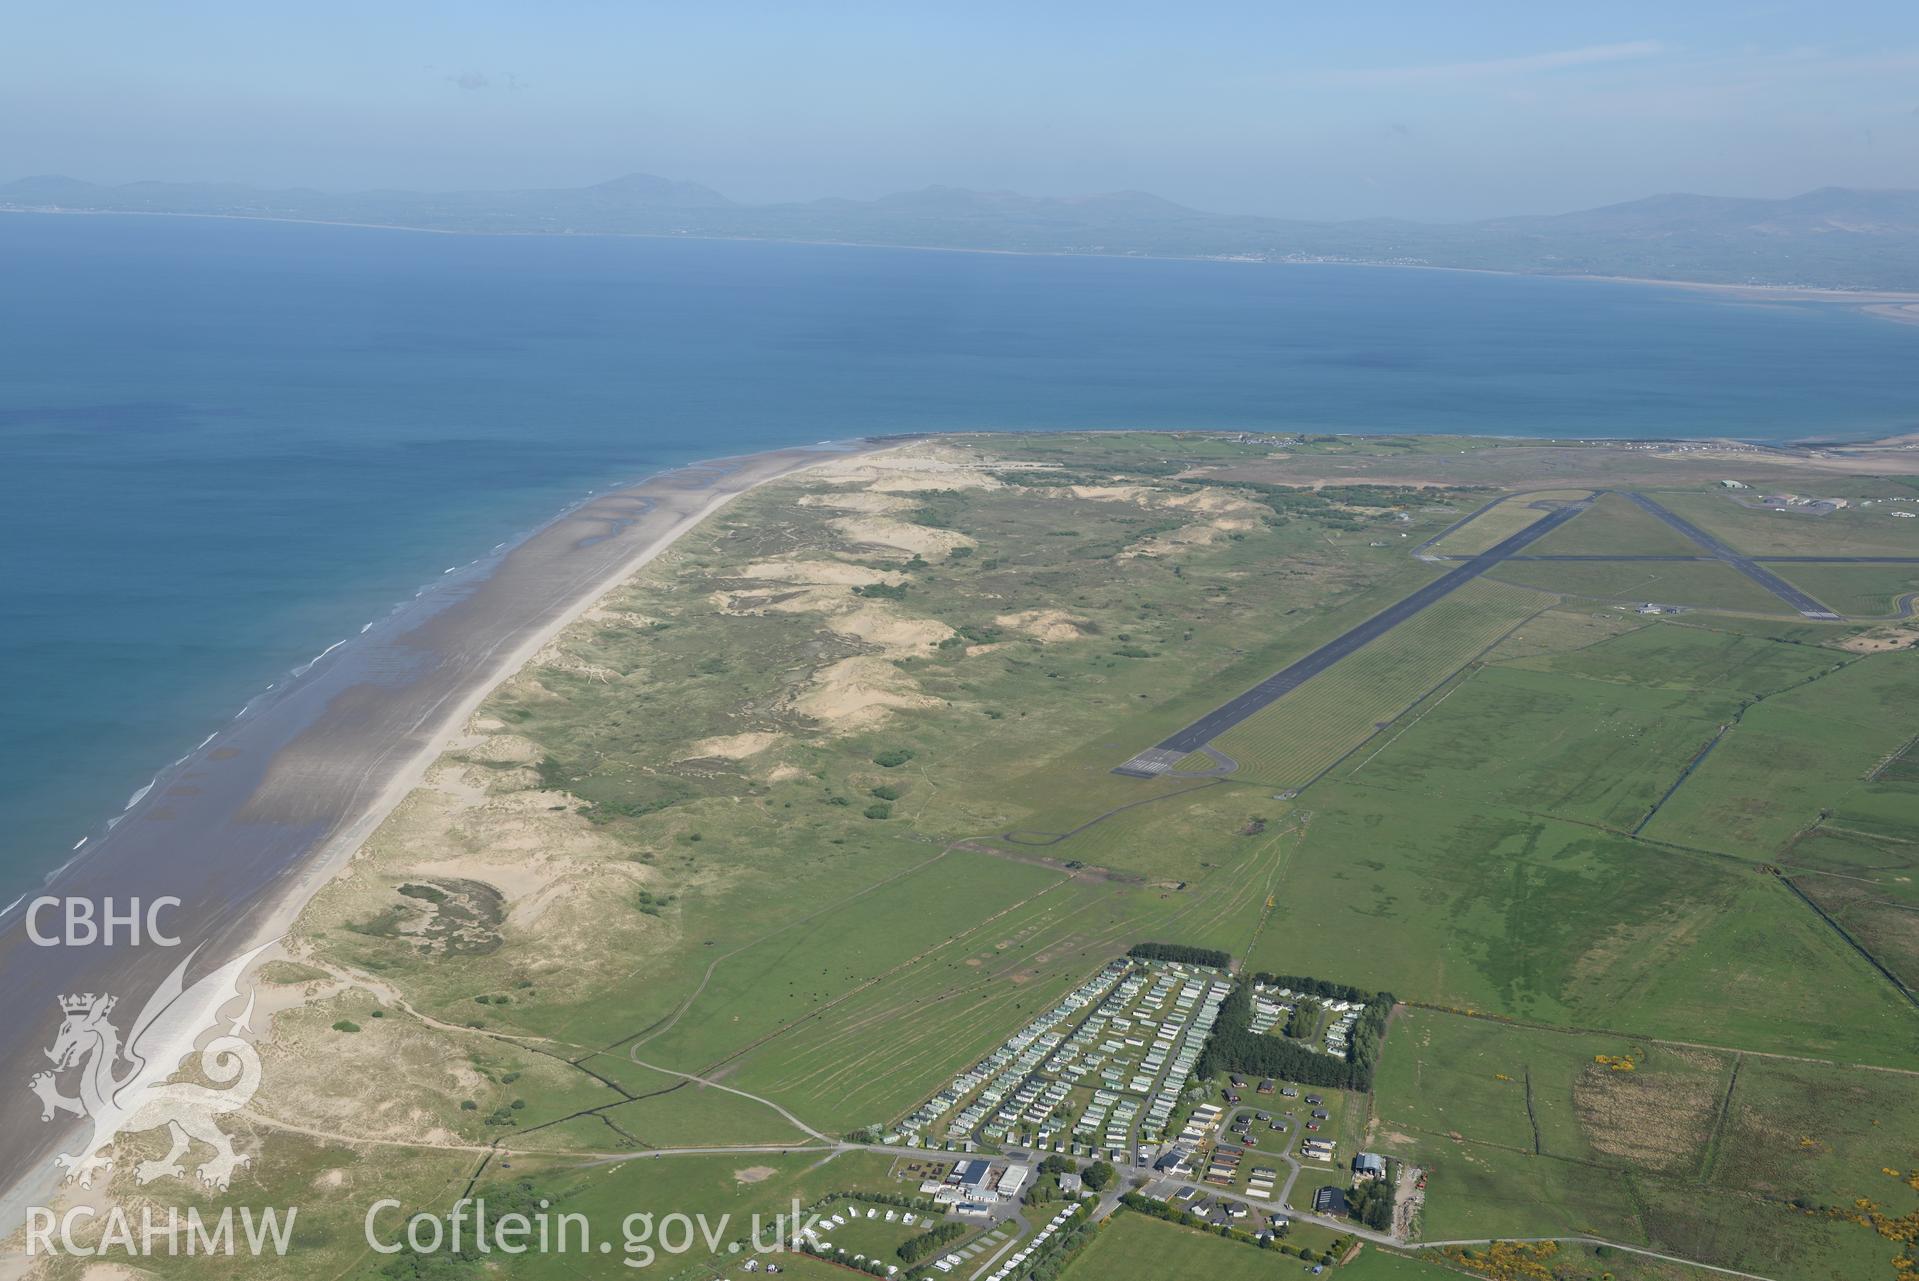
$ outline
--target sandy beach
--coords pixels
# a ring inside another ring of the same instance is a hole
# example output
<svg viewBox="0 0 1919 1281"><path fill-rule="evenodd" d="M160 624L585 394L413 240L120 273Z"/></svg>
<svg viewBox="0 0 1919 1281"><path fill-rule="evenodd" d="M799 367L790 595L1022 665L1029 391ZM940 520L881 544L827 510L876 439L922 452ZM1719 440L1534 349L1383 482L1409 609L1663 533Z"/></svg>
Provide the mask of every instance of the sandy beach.
<svg viewBox="0 0 1919 1281"><path fill-rule="evenodd" d="M24 1087L32 1073L45 1068L66 992L106 992L119 996L125 1019L192 949L200 949L188 979L284 933L305 903L397 805L488 693L605 593L737 496L765 482L851 448L789 449L694 464L592 498L555 519L494 560L449 578L359 637L326 653L304 673L166 773L110 832L41 892L95 901L176 896L183 904L167 921L180 946L35 946L20 911L10 912L0 933L0 964L9 979L0 1001L8 1032L0 1057L14 1086L0 1106L0 1147L5 1153L0 1237L17 1230L28 1206L49 1204L58 1180L52 1156L79 1143L78 1126L42 1122L39 1101Z"/></svg>

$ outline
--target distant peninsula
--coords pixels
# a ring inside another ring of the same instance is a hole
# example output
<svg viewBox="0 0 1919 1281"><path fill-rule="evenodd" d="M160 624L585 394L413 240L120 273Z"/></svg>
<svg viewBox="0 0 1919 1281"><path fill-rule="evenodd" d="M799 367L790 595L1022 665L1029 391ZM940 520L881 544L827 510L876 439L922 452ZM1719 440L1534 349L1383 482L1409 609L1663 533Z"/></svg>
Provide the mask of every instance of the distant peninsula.
<svg viewBox="0 0 1919 1281"><path fill-rule="evenodd" d="M586 234L707 237L1025 253L1223 259L1263 262L1337 262L1848 291L1919 291L1919 191L1824 188L1784 200L1669 194L1583 211L1444 224L1384 219L1331 222L1210 213L1132 191L1074 197L1039 197L938 186L866 200L829 198L804 203L744 204L699 184L637 173L584 188L426 193L394 189L341 193L209 183L137 182L110 186L55 175L0 182L0 211L173 214L354 224L473 234Z"/></svg>

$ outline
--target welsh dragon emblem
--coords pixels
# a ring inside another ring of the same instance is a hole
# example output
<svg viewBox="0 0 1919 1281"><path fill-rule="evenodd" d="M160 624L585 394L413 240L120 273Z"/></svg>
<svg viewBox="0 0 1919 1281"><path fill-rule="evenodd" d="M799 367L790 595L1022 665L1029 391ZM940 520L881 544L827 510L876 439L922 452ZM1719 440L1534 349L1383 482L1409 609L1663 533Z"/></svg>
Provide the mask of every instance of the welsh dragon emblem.
<svg viewBox="0 0 1919 1281"><path fill-rule="evenodd" d="M186 958L152 994L124 1037L110 1019L118 1002L112 995L87 993L60 997L64 1018L53 1046L45 1051L54 1068L34 1074L29 1086L41 1101L43 1123L64 1113L92 1120L91 1134L77 1153L61 1153L54 1160L67 1171L62 1180L90 1187L95 1173L113 1166L112 1147L119 1136L164 1127L170 1131L171 1149L162 1159L141 1161L134 1172L141 1185L166 1176L186 1177L181 1161L195 1140L213 1149L213 1157L197 1168L200 1183L226 1190L237 1167L250 1163L250 1156L237 1152L216 1118L247 1105L259 1087L261 1066L257 1050L239 1034L250 1030L255 998L249 986L244 1010L199 1052L199 1070L220 1088L169 1080L193 1051L198 1035L220 1025L219 1011L241 995L241 976L269 943L225 964L187 988L183 978L198 949ZM77 1096L62 1093L62 1078L77 1073Z"/></svg>

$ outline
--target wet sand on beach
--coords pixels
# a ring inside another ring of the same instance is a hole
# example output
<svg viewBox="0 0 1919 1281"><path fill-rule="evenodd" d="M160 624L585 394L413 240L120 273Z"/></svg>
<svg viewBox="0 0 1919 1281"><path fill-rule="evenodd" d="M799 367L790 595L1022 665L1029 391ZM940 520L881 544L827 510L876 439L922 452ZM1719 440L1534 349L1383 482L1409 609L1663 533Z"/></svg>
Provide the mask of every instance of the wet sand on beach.
<svg viewBox="0 0 1919 1281"><path fill-rule="evenodd" d="M17 1083L0 1092L0 1238L18 1228L28 1204L46 1204L58 1177L52 1156L81 1142L78 1126L42 1122L40 1104L25 1084L42 1069L60 1021L61 994L113 992L129 1020L168 973L198 947L188 980L286 929L311 893L336 871L406 793L483 698L590 604L732 498L758 484L843 452L790 449L690 465L591 499L553 521L490 563L457 575L323 657L174 768L40 894L126 902L172 895L183 902L164 922L181 946L37 946L29 939L23 910L9 913L0 932L1 1079Z"/></svg>

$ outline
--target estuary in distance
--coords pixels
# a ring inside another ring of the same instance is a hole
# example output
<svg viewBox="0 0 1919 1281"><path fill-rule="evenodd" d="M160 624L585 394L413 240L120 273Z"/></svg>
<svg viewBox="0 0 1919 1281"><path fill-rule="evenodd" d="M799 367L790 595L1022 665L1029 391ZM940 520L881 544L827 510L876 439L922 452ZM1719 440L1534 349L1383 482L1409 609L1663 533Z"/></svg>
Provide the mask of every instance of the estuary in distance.
<svg viewBox="0 0 1919 1281"><path fill-rule="evenodd" d="M700 458L891 432L1128 427L1595 437L1867 438L1914 430L1919 416L1919 330L1830 304L1780 303L1647 285L1374 268L1045 257L697 240L462 236L186 218L14 214L0 219L9 286L0 305L0 432L11 490L0 510L0 657L12 720L0 754L0 904L29 889L168 762L223 725L246 700L455 566L466 565L592 491Z"/></svg>

